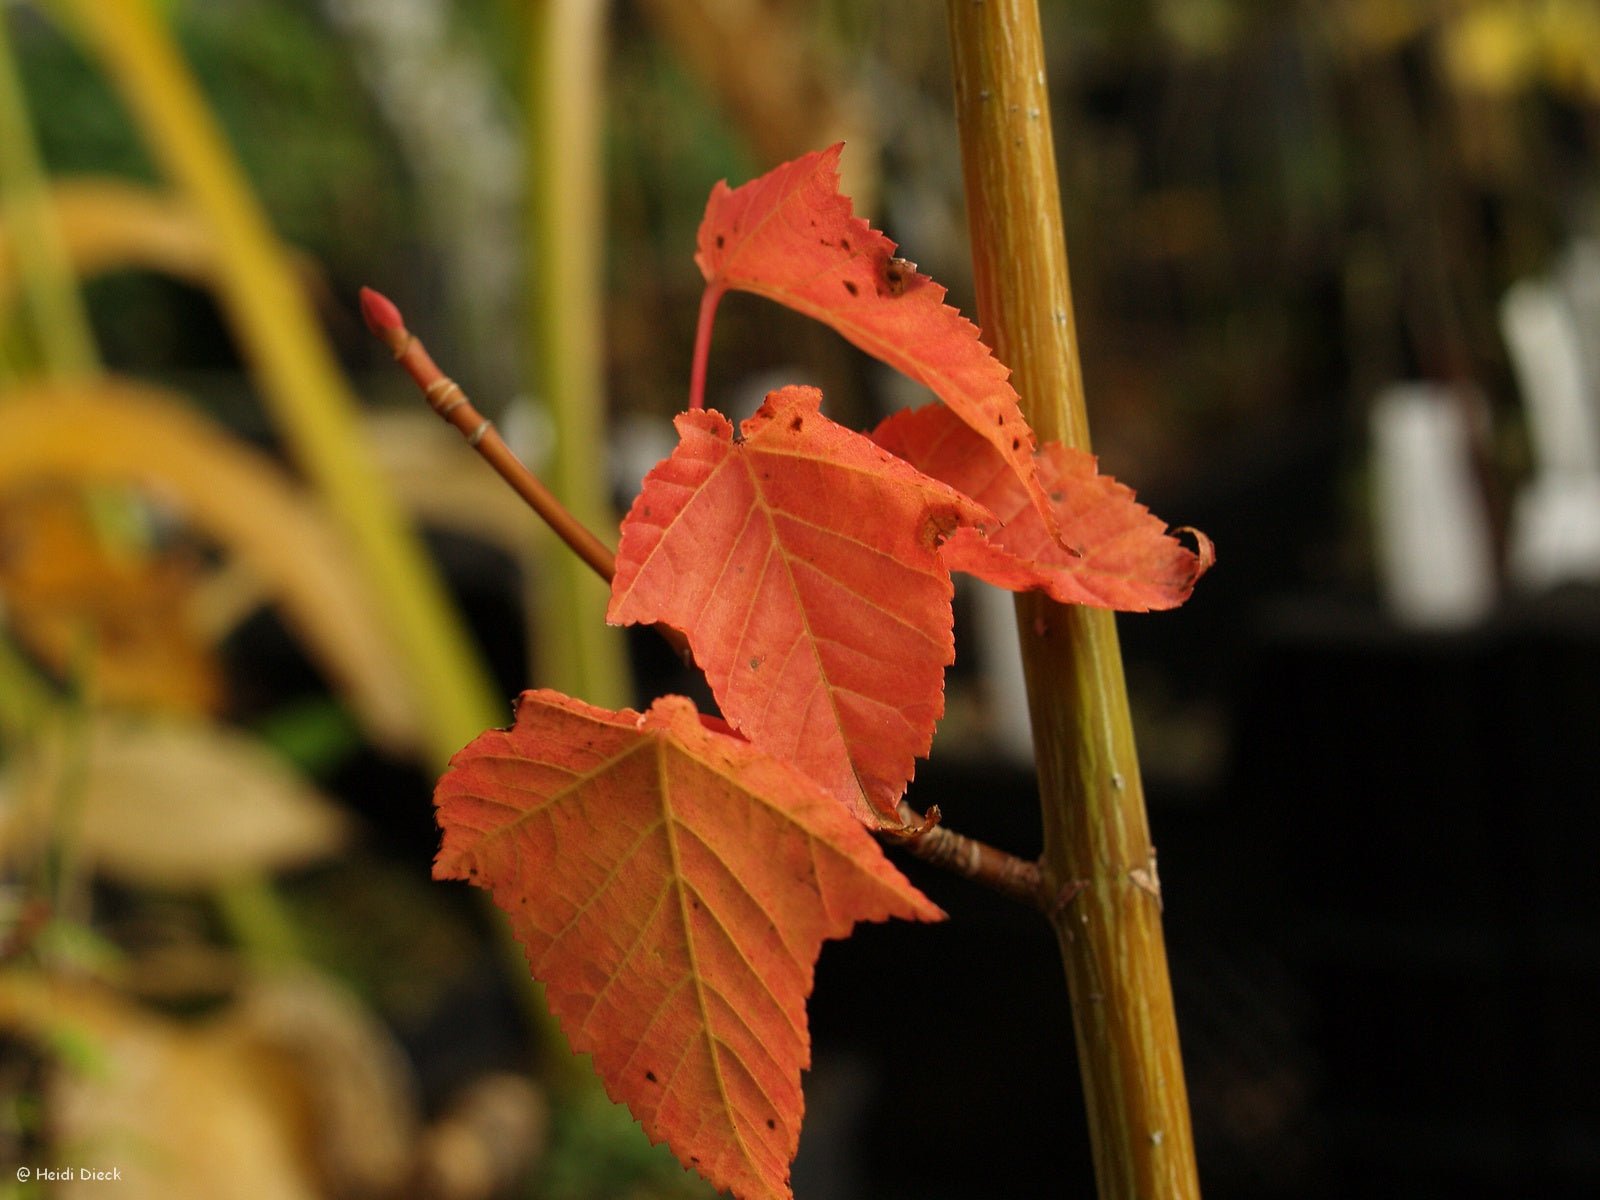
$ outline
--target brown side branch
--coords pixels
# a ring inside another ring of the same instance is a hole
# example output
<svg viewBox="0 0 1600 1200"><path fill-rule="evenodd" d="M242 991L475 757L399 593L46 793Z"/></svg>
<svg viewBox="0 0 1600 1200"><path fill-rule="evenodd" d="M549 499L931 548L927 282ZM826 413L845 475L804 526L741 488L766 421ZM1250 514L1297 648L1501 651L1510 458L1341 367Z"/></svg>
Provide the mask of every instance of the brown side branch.
<svg viewBox="0 0 1600 1200"><path fill-rule="evenodd" d="M886 834L887 839L923 861L978 883L1011 899L1044 913L1048 912L1055 898L1050 895L1038 864L952 830L940 824L940 811L935 805L924 817L902 801L899 816L913 832L905 834Z"/></svg>
<svg viewBox="0 0 1600 1200"><path fill-rule="evenodd" d="M490 420L483 416L460 387L440 370L419 339L407 330L397 308L389 300L371 289L361 290L362 312L370 330L389 346L397 362L407 371L437 414L460 431L469 443L577 555L608 582L615 572L615 555L596 535L574 517L510 449Z"/></svg>
<svg viewBox="0 0 1600 1200"><path fill-rule="evenodd" d="M491 421L483 416L456 382L442 372L418 338L408 331L396 305L371 288L362 288L360 300L363 316L370 331L390 348L397 362L407 371L437 414L460 431L466 440L571 549L609 585L615 573L615 554L586 526L576 518L507 445ZM694 662L686 640L679 631L658 624L657 630L686 664Z"/></svg>

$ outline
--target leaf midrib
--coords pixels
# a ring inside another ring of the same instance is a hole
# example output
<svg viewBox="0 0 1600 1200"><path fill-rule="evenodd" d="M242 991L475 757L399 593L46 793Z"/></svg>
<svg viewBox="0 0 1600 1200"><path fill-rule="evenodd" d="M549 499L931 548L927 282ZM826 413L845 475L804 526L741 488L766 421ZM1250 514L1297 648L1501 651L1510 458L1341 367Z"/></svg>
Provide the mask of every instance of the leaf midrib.
<svg viewBox="0 0 1600 1200"><path fill-rule="evenodd" d="M712 1032L711 1018L697 952L686 888L681 883L685 879L675 825L664 745L656 756L658 786L671 870L678 902L691 978L720 1103L730 1132L741 1154L756 1177L765 1181L766 1175L750 1148L736 1120L721 1064L720 1044Z"/></svg>

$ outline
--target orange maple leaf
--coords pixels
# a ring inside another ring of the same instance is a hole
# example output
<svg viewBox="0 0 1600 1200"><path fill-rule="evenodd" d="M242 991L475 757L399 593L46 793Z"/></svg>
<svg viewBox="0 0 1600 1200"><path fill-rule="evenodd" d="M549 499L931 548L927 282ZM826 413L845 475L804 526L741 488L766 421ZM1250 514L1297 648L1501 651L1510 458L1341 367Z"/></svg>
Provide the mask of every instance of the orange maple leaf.
<svg viewBox="0 0 1600 1200"><path fill-rule="evenodd" d="M615 623L666 623L684 632L727 720L762 750L794 763L870 824L900 826L897 804L920 756L927 754L943 704L943 670L954 658L950 577L938 554L939 543L960 526L993 520L980 505L820 414L821 392L792 386L770 394L735 442L731 423L714 411L688 412L677 417L680 445L652 471L624 521L608 619Z"/></svg>
<svg viewBox="0 0 1600 1200"><path fill-rule="evenodd" d="M698 233L696 261L706 281L691 384L691 407L700 408L712 317L722 294L731 289L759 294L828 325L858 347L929 388L1001 456L1027 489L1047 526L1053 521L1032 460L1035 442L1006 369L980 339L978 328L945 302L946 290L896 254L896 243L852 213L851 200L838 191L841 143L788 162L735 189L720 181L713 189Z"/></svg>
<svg viewBox="0 0 1600 1200"><path fill-rule="evenodd" d="M1168 532L1166 524L1135 500L1134 491L1109 476L1098 474L1095 456L1052 441L1037 453L1038 471L1059 526L1060 540L1047 528L1006 462L942 405L892 414L872 434L873 440L927 474L967 494L992 511L1000 525L983 530L957 529L940 550L946 565L1014 591L1042 590L1059 602L1130 611L1169 609L1182 604L1215 558L1210 538L1189 528L1199 548L1192 552Z"/></svg>
<svg viewBox="0 0 1600 1200"><path fill-rule="evenodd" d="M822 940L847 936L858 920L940 919L944 914L901 876L865 829L812 780L741 739L709 729L684 697L662 697L645 713L603 710L551 691L529 691L520 700L513 729L486 731L453 758L434 795L444 837L434 877L465 879L488 889L510 923L575 1050L590 1053L612 1099L625 1102L653 1140L665 1140L682 1163L745 1200L791 1200L788 1172L804 1112L800 1076L811 1055L805 1006Z"/></svg>

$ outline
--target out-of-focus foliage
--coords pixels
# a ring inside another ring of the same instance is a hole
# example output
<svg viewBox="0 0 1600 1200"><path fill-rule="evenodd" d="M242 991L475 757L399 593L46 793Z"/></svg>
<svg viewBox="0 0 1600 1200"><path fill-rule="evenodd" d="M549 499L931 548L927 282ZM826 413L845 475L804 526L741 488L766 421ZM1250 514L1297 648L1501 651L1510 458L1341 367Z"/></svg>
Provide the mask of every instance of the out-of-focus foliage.
<svg viewBox="0 0 1600 1200"><path fill-rule="evenodd" d="M192 615L191 600L199 583L198 559L176 547L155 553L119 552L105 529L94 522L96 498L102 510L117 506L108 493L88 494L44 475L44 484L9 478L0 515L0 583L13 636L58 673L68 675L75 666L92 676L99 700L114 705L183 713L208 713L218 708L222 684L218 665Z"/></svg>
<svg viewBox="0 0 1600 1200"><path fill-rule="evenodd" d="M120 1172L114 1186L129 1196L300 1200L319 1196L394 1194L407 1178L418 1121L396 1050L367 1014L311 976L256 982L224 1013L201 1022L176 1021L144 1010L112 990L77 979L48 980L23 972L0 973L0 1035L47 1045L69 1043L81 1048L78 1062L57 1060L48 1077L55 1132L77 1163Z"/></svg>
<svg viewBox="0 0 1600 1200"><path fill-rule="evenodd" d="M278 210L273 221L324 256L287 251L253 223L250 193L230 187L228 149L206 143L206 111L184 117L185 66L163 56L162 30L139 1L120 11L82 10L146 41L119 79L136 95L142 71L147 87L136 130L101 83L91 39L76 45L29 7L6 6L0 68L26 86L7 90L13 139L0 166L6 217L0 250L0 691L0 1159L48 1164L91 1151L135 1195L486 1195L528 1169L542 1142L543 1099L531 1083L483 1090L462 1075L460 1111L424 1132L416 1109L417 1069L393 1044L391 997L357 974L312 972L317 953L283 894L315 868L362 880L363 859L332 863L353 840L372 836L322 788L361 753L400 766L439 753L415 659L449 640L446 618L405 646L385 615L408 569L363 553L378 530L349 519L387 486L380 474L363 496L337 496L325 466L367 454L354 419L339 433L340 379L318 331L289 319L326 299L324 265L347 249L376 254L403 199L352 73L309 6L245 6L264 19L244 38L215 5L172 9ZM192 375L183 393L100 371L51 335L83 282L110 271L110 286L84 288L112 372L237 364L216 320L224 310L268 389L301 382L279 416L285 437L315 469L311 486L206 411L236 413L242 382ZM459 916L393 912L392 959L412 963L411 1013L431 1016L469 962L425 953L420 942L475 938ZM422 775L383 798L392 815L427 812ZM158 144L175 179L155 186L139 138ZM40 228L59 235L60 254L33 253ZM283 302L252 317L249 301L276 288ZM304 103L334 109L334 120L308 121Z"/></svg>
<svg viewBox="0 0 1600 1200"><path fill-rule="evenodd" d="M203 288L216 286L217 256L213 233L186 205L168 193L120 178L80 176L58 182L52 192L54 216L73 269L86 280L113 271L143 268ZM16 303L17 274L12 246L0 240L0 289L0 312ZM298 256L297 267L311 285L321 286L320 267L310 257Z"/></svg>
<svg viewBox="0 0 1600 1200"><path fill-rule="evenodd" d="M341 814L280 757L255 740L221 726L170 718L136 720L107 714L83 732L83 773L74 821L77 853L85 864L109 878L140 887L199 890L222 886L251 871L292 869L332 855L345 839L347 822ZM50 841L58 817L56 805L73 752L74 730L57 728L36 739L8 776L8 803L0 818L0 862L25 862Z"/></svg>
<svg viewBox="0 0 1600 1200"><path fill-rule="evenodd" d="M279 233L341 274L380 257L404 240L415 218L414 201L393 148L342 42L331 36L314 3L235 0L222 4L182 0L167 7L180 41ZM17 17L24 83L36 101L36 122L42 155L52 172L64 176L107 174L153 182L158 178L140 137L107 81L60 29L24 9Z"/></svg>
<svg viewBox="0 0 1600 1200"><path fill-rule="evenodd" d="M1459 85L1495 94L1526 92L1545 86L1585 104L1600 100L1600 10L1584 0L1481 0L1460 8L1444 25L1442 50L1447 68Z"/></svg>
<svg viewBox="0 0 1600 1200"><path fill-rule="evenodd" d="M134 552L117 555L104 548L105 530L86 530L80 504L58 498L47 513L19 501L9 509L10 550L4 578L19 636L36 643L59 670L86 621L103 664L94 675L112 703L142 700L141 687L183 709L217 707L215 668L198 644L270 597L307 641L309 650L341 686L376 742L398 748L418 745L417 715L406 699L407 685L396 659L374 624L368 585L352 569L327 516L270 461L211 427L175 397L126 383L15 389L4 449L0 449L0 483L14 489L54 478L95 486L152 482L169 516L206 535L238 566L238 573L199 578L198 549L175 546L154 559ZM61 404L100 435L87 439L58 415ZM79 549L75 568L67 537L76 528Z"/></svg>

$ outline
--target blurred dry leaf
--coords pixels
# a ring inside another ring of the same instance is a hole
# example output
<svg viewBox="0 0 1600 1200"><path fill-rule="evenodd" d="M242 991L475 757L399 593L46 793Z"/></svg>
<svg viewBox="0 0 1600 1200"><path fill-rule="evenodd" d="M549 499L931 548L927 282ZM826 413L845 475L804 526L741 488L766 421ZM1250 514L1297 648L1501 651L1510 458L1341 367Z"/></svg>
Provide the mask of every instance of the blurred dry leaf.
<svg viewBox="0 0 1600 1200"><path fill-rule="evenodd" d="M543 1092L527 1078L509 1073L493 1073L475 1080L455 1098L447 1112L425 1132L419 1144L415 1188L427 1200L482 1200L501 1193L541 1157L548 1134L549 1110Z"/></svg>
<svg viewBox="0 0 1600 1200"><path fill-rule="evenodd" d="M204 888L222 884L244 873L285 869L333 853L344 840L347 825L341 813L303 780L289 764L254 739L221 726L176 720L139 720L105 714L91 722L72 832L77 852L102 873L132 884L161 888ZM53 811L74 763L70 736L58 728L13 761L8 778L10 803L0 809L0 861L20 862L50 836L57 820Z"/></svg>
<svg viewBox="0 0 1600 1200"><path fill-rule="evenodd" d="M60 1063L51 1072L45 1098L56 1146L72 1149L72 1165L120 1171L119 1183L73 1181L54 1184L57 1200L88 1200L112 1188L119 1200L167 1200L172 1197L205 1197L209 1200L315 1200L320 1196L313 1169L299 1144L296 1115L272 1079L262 1075L261 1064L229 1038L143 1012L111 992L80 981L49 981L31 973L0 975L0 1029L52 1046L88 1043L94 1052L92 1070Z"/></svg>
<svg viewBox="0 0 1600 1200"><path fill-rule="evenodd" d="M408 1066L391 1036L349 996L308 972L256 980L246 988L213 1032L254 1055L263 1072L275 1072L282 1092L290 1096L327 1196L393 1195L408 1174L419 1123Z"/></svg>
<svg viewBox="0 0 1600 1200"><path fill-rule="evenodd" d="M51 189L51 201L66 253L75 272L83 278L122 268L145 267L209 290L215 287L218 267L214 237L209 227L177 195L120 178L84 177L56 180ZM11 304L17 284L13 257L4 226L0 226L0 312ZM313 291L326 291L319 269L311 258L289 252L297 272Z"/></svg>
<svg viewBox="0 0 1600 1200"><path fill-rule="evenodd" d="M455 532L492 546L518 564L527 646L536 645L532 623L538 604L537 575L540 545L549 543L553 536L509 487L475 455L463 452L459 436L431 412L422 408L368 413L365 422L367 438L378 465L416 520L423 525Z"/></svg>
<svg viewBox="0 0 1600 1200"><path fill-rule="evenodd" d="M0 590L6 617L21 642L61 677L85 673L98 700L114 705L194 714L213 711L220 702L222 682L215 656L191 614L189 600L200 575L196 558L181 551L146 553L138 546L115 546L95 524L82 492L75 488L45 484L0 493Z"/></svg>
<svg viewBox="0 0 1600 1200"><path fill-rule="evenodd" d="M334 527L273 462L192 411L179 395L142 384L105 379L85 382L34 383L11 390L3 418L6 435L0 439L0 494L25 482L52 478L139 485L166 502L251 572L357 714L374 742L396 752L414 748L421 738L415 695L394 648L378 626L378 609Z"/></svg>
<svg viewBox="0 0 1600 1200"><path fill-rule="evenodd" d="M432 759L445 759L498 711L492 686L444 589L373 467L357 425L358 403L322 330L317 325L272 228L168 22L150 5L71 0L60 6L71 16L66 25L123 98L153 158L214 232L223 312L272 416L345 538L341 548L368 587L358 626L382 626L392 668L412 684L394 693L407 711L428 714L411 729ZM311 557L314 547L289 543L283 549L292 557ZM308 637L316 613L294 613ZM369 705L384 699L374 691L360 698Z"/></svg>
<svg viewBox="0 0 1600 1200"><path fill-rule="evenodd" d="M120 1200L197 1196L212 1200L302 1200L393 1194L406 1173L416 1128L408 1073L386 1032L344 995L308 975L252 985L222 1016L188 1024L153 1014L96 985L18 972L0 976L0 1029L52 1046L87 1043L94 1055L91 1070L57 1062L44 1099L57 1149L71 1148L75 1165L121 1169L122 1181L114 1188ZM54 1194L67 1200L94 1195L106 1185L89 1182L60 1185Z"/></svg>

